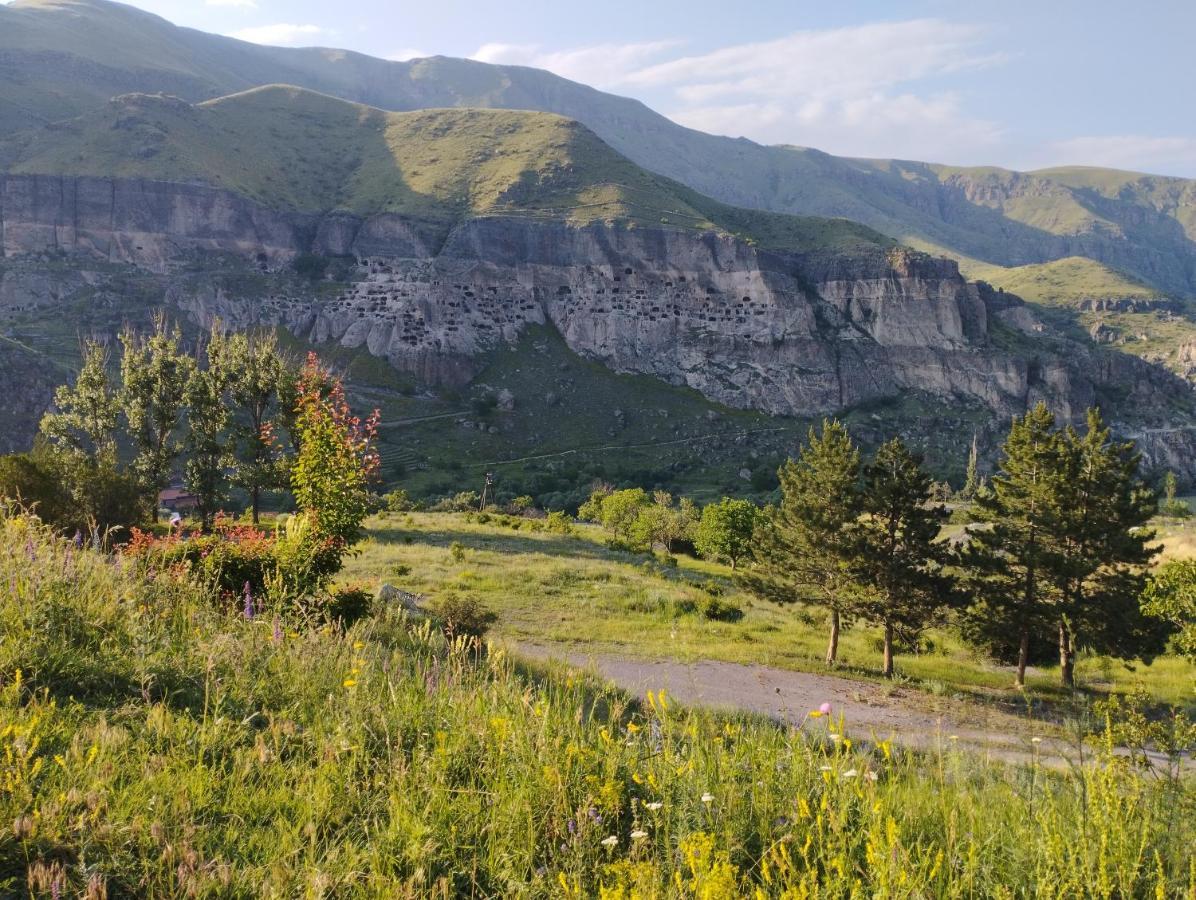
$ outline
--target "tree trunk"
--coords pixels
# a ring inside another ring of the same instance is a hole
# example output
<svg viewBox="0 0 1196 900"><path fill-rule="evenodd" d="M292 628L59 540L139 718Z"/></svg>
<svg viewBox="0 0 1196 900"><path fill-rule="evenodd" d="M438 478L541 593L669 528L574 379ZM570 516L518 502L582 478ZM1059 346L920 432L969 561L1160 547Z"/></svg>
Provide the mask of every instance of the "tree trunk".
<svg viewBox="0 0 1196 900"><path fill-rule="evenodd" d="M1019 689L1023 689L1025 685L1025 674L1027 666L1030 642L1030 636L1028 628L1023 628L1020 637L1016 678L1015 683L1015 687Z"/></svg>
<svg viewBox="0 0 1196 900"><path fill-rule="evenodd" d="M893 628L891 624L886 623L884 629L884 644L883 675L888 678L893 677L894 673L893 642Z"/></svg>
<svg viewBox="0 0 1196 900"><path fill-rule="evenodd" d="M1065 687L1074 688L1074 663L1071 637L1065 622L1059 621L1059 646L1061 683Z"/></svg>
<svg viewBox="0 0 1196 900"><path fill-rule="evenodd" d="M840 629L840 616L838 610L831 609L831 624L830 637L826 655L826 666L832 666L836 663Z"/></svg>
<svg viewBox="0 0 1196 900"><path fill-rule="evenodd" d="M251 490L251 498L252 520L254 525L259 524L260 504L260 488L255 484Z"/></svg>

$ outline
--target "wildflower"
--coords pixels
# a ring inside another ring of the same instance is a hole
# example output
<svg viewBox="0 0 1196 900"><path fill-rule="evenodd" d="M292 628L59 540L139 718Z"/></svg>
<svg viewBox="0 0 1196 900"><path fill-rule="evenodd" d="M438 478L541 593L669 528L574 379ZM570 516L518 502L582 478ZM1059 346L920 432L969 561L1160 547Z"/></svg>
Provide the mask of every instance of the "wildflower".
<svg viewBox="0 0 1196 900"><path fill-rule="evenodd" d="M842 742L844 739L842 735L837 733L829 733L828 736L833 742L837 744Z"/></svg>
<svg viewBox="0 0 1196 900"><path fill-rule="evenodd" d="M631 832L630 836L632 840L637 841L641 840L647 837L648 833L642 830L636 830Z"/></svg>
<svg viewBox="0 0 1196 900"><path fill-rule="evenodd" d="M662 808L663 804L657 801L653 801L645 804L645 807L649 810L654 812L659 810Z"/></svg>
<svg viewBox="0 0 1196 900"><path fill-rule="evenodd" d="M345 688L351 688L355 687L358 683L356 679L350 677L345 679L342 683Z"/></svg>
<svg viewBox="0 0 1196 900"><path fill-rule="evenodd" d="M878 774L874 771L870 771L866 773L866 777L870 780L874 782L878 780Z"/></svg>
<svg viewBox="0 0 1196 900"><path fill-rule="evenodd" d="M1031 738L1031 742L1035 744L1041 743L1043 738L1039 737L1035 736L1035 737Z"/></svg>
<svg viewBox="0 0 1196 900"><path fill-rule="evenodd" d="M249 581L245 581L243 589L244 593L244 617L249 620L253 620L255 613L255 609L254 602Z"/></svg>
<svg viewBox="0 0 1196 900"><path fill-rule="evenodd" d="M848 779L857 777L859 773L856 769L852 768L844 772L842 776L844 779Z"/></svg>
<svg viewBox="0 0 1196 900"><path fill-rule="evenodd" d="M618 843L618 838L614 835L610 835L600 842L603 847L614 848Z"/></svg>
<svg viewBox="0 0 1196 900"><path fill-rule="evenodd" d="M627 731L633 734L639 731L640 727L633 722L629 722L627 725Z"/></svg>
<svg viewBox="0 0 1196 900"><path fill-rule="evenodd" d="M833 770L831 766L827 765L823 765L819 767L819 771L824 772L829 772Z"/></svg>
<svg viewBox="0 0 1196 900"><path fill-rule="evenodd" d="M950 741L955 742L959 740L959 739L958 735L950 735L949 738Z"/></svg>
<svg viewBox="0 0 1196 900"><path fill-rule="evenodd" d="M277 616L276 616L273 623L273 633L272 638L275 643L281 643L283 636L280 622Z"/></svg>
<svg viewBox="0 0 1196 900"><path fill-rule="evenodd" d="M823 702L819 708L819 712L824 715L830 715L832 711L832 705L828 702Z"/></svg>
<svg viewBox="0 0 1196 900"><path fill-rule="evenodd" d="M713 795L709 793L705 793L700 797L701 801L705 804L711 803L715 799Z"/></svg>

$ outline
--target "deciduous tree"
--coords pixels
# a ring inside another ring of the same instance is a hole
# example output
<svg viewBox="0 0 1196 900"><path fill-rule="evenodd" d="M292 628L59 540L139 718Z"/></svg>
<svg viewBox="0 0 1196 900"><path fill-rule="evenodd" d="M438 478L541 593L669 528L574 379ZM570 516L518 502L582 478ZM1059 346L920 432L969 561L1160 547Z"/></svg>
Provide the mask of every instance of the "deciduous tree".
<svg viewBox="0 0 1196 900"><path fill-rule="evenodd" d="M744 499L724 498L719 501L709 504L703 508L695 533L694 543L697 550L704 558L724 560L734 569L739 561L750 554L753 533L760 516L760 509L752 502Z"/></svg>
<svg viewBox="0 0 1196 900"><path fill-rule="evenodd" d="M173 467L182 450L183 416L187 398L187 390L195 365L195 360L183 351L179 329L169 327L164 316L155 315L153 331L146 337L128 328L121 335L122 350L121 367L122 384L119 397L135 452L130 468L151 506L153 520L158 521L158 493L169 484Z"/></svg>

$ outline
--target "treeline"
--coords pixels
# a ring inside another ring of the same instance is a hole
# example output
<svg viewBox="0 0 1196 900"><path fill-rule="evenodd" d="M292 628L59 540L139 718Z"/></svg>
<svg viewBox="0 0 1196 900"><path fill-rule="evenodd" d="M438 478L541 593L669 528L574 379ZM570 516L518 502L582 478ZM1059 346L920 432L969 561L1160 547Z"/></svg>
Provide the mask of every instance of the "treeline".
<svg viewBox="0 0 1196 900"><path fill-rule="evenodd" d="M217 322L194 352L185 349L180 331L159 315L148 335L127 328L120 336L119 358L113 361L110 349L92 340L84 343L80 373L73 384L58 387L52 411L43 418L32 452L0 458L0 493L36 505L42 519L58 527L91 530L157 521L159 493L179 479L195 499L196 511L206 531L235 488L245 492L255 524L266 493L290 489L298 451L304 372L327 395L334 379L311 361L306 367L286 357L272 331L226 334Z"/></svg>
<svg viewBox="0 0 1196 900"><path fill-rule="evenodd" d="M1140 477L1140 458L1131 442L1115 441L1096 410L1089 411L1085 428L1059 427L1043 403L1013 421L995 473L985 481L976 474L974 450L969 466L970 524L952 541L943 536L948 511L921 457L897 438L882 444L867 460L838 421L826 421L779 470L780 500L762 510L745 500L724 499L699 511L688 499L675 504L669 494L599 488L581 509L579 517L600 523L612 533L612 545L637 550L659 545L669 551L687 540L704 556L728 561L750 592L773 601L826 608L830 621L826 663L836 663L840 630L851 622L866 622L882 630L884 675L892 676L898 646L915 646L926 629L954 621L965 639L996 657L1016 662L1016 684L1023 687L1028 662L1049 646L1057 651L1063 684L1074 684L1074 658L1079 647L1123 658L1147 658L1162 650L1171 626L1152 611L1176 608L1175 588L1165 597L1145 597L1153 533L1145 527L1158 508L1156 496Z"/></svg>

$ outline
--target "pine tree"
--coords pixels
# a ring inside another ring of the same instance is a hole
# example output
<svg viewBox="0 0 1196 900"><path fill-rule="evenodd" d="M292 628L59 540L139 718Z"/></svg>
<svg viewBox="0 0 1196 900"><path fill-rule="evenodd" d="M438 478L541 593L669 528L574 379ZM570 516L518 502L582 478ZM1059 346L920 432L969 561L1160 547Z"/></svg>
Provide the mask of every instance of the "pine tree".
<svg viewBox="0 0 1196 900"><path fill-rule="evenodd" d="M931 504L933 481L921 466L921 457L912 453L898 437L880 446L871 462L864 467L859 519L847 527L853 541L853 574L866 589L855 597L854 609L864 618L882 626L884 634L883 674L890 678L894 673L894 634L910 639L940 619L940 613L952 603L954 585L944 568L949 556L948 548L937 540L947 513L944 506Z"/></svg>
<svg viewBox="0 0 1196 900"><path fill-rule="evenodd" d="M123 350L121 362L122 384L120 400L128 426L129 435L136 453L130 467L151 506L154 522L158 517L158 494L169 482L172 468L182 449L181 432L188 385L194 368L194 360L183 352L179 328L168 329L165 317L159 314L154 321L154 331L146 338L128 328L121 336Z"/></svg>
<svg viewBox="0 0 1196 900"><path fill-rule="evenodd" d="M991 641L1015 634L1018 644L1017 686L1023 686L1031 639L1052 635L1058 646L1061 682L1068 687L1074 686L1074 655L1078 645L1123 658L1148 656L1160 649L1166 629L1142 612L1140 597L1146 583L1145 568L1154 553L1148 546L1153 534L1141 528L1153 514L1155 498L1138 477L1139 458L1131 442L1113 442L1097 411L1091 409L1083 436L1070 427L1058 433L1046 405L1040 404L1020 419L1015 419L1003 449L1001 465L990 490L978 493L975 509L978 519L987 525L972 533L964 558L977 597L964 630Z"/></svg>
<svg viewBox="0 0 1196 900"><path fill-rule="evenodd" d="M856 519L859 503L860 455L843 425L836 421L824 421L820 435L811 427L806 444L795 459L790 459L779 469L781 499L778 505L765 509L758 524L753 549L755 565L741 576L745 585L756 594L779 603L809 603L828 608L831 620L826 662L832 666L836 660L841 623L855 585L851 574L851 543L846 527Z"/></svg>
<svg viewBox="0 0 1196 900"><path fill-rule="evenodd" d="M229 383L226 355L227 341L216 322L210 333L206 350L206 366L195 365L188 382L187 397L189 416L189 428L186 444L185 482L189 491L196 496L196 507L201 519L201 528L208 530L227 495L226 469L230 461L227 431L230 416L227 394Z"/></svg>
<svg viewBox="0 0 1196 900"><path fill-rule="evenodd" d="M1138 477L1140 458L1132 442L1115 442L1096 408L1088 410L1085 434L1081 435L1069 427L1062 436L1067 471L1062 481L1061 526L1056 536L1059 542L1059 565L1050 571L1060 600L1057 626L1062 684L1074 686L1074 654L1077 641L1105 653L1121 657L1133 657L1159 650L1160 630L1156 622L1143 616L1139 601L1146 586L1146 566L1158 551L1150 546L1154 533L1144 528L1156 510L1156 497Z"/></svg>
<svg viewBox="0 0 1196 900"><path fill-rule="evenodd" d="M223 358L233 412L231 451L235 466L233 481L249 493L253 523L259 523L262 491L284 487L287 480L286 464L277 441L278 420L283 419L282 394L290 373L273 332L262 332L254 335L236 334L229 337Z"/></svg>
<svg viewBox="0 0 1196 900"><path fill-rule="evenodd" d="M978 491L972 513L981 526L972 531L963 556L975 600L967 621L977 643L983 638L998 641L1011 634L1018 645L1016 686L1023 687L1032 635L1050 627L1058 600L1051 588L1050 572L1060 564L1054 541L1062 513L1060 506L1065 475L1065 454L1061 439L1054 431L1054 417L1041 402L1019 419L1015 417L1004 445L998 471L993 476L989 489Z"/></svg>

